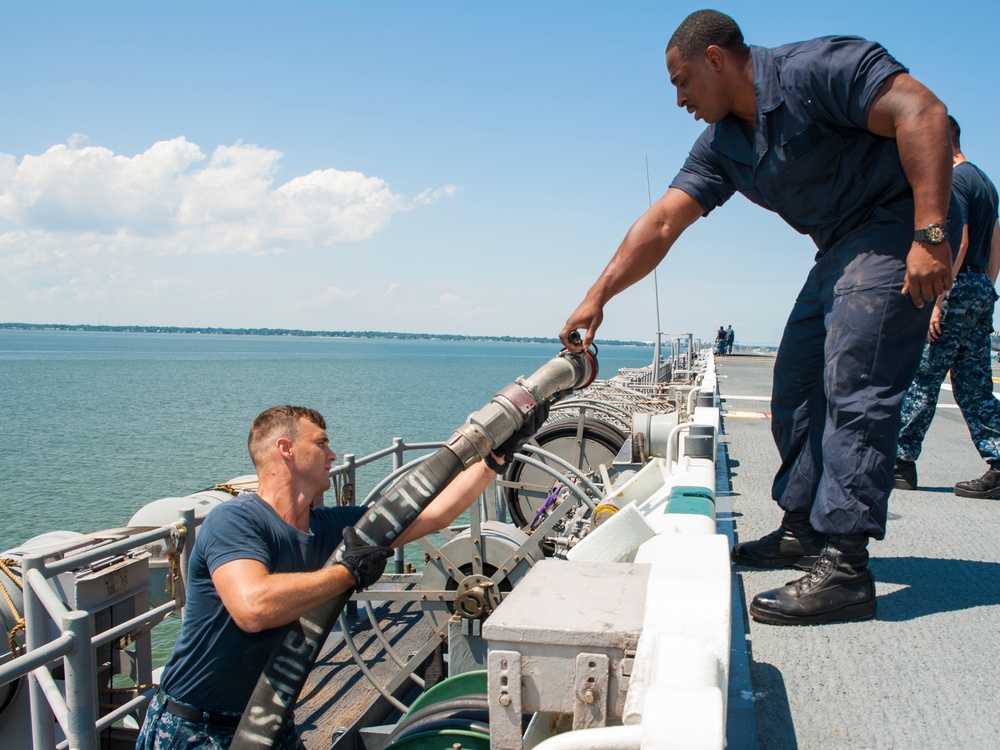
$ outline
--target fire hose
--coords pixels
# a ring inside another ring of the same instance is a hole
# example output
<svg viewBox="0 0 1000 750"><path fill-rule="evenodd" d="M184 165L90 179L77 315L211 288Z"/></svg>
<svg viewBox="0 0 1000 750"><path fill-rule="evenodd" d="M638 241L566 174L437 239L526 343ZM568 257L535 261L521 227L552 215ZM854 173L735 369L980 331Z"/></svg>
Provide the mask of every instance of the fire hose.
<svg viewBox="0 0 1000 750"><path fill-rule="evenodd" d="M387 488L355 527L359 536L371 545L389 546L452 480L466 468L481 460L524 425L543 401L554 401L590 384L597 375L598 365L594 353L563 350L529 377L520 377L497 393L490 402L470 416L442 447ZM262 750L271 748L295 703L324 642L350 598L351 592L345 592L316 607L293 623L271 655L253 691L230 746L234 750ZM334 565L344 553L342 544L325 564Z"/></svg>

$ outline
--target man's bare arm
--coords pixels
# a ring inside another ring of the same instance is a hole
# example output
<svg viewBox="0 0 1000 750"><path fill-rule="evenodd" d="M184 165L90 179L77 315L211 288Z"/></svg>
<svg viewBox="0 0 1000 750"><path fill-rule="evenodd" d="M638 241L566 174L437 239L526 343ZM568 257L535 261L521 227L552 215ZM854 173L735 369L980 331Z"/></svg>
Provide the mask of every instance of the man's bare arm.
<svg viewBox="0 0 1000 750"><path fill-rule="evenodd" d="M325 567L313 572L291 573L271 573L260 561L249 559L237 559L219 566L212 575L212 581L230 615L241 630L252 633L287 624L296 620L303 614L332 597L354 590L355 582L352 574L343 564Z"/></svg>
<svg viewBox="0 0 1000 750"><path fill-rule="evenodd" d="M672 188L634 223L611 260L582 302L570 317L560 334L561 342L568 348L578 351L589 347L603 319L603 309L609 300L649 274L660 262L680 235L703 214L703 209L695 199L681 190ZM587 330L581 344L573 344L569 339L571 332L579 329Z"/></svg>
<svg viewBox="0 0 1000 750"><path fill-rule="evenodd" d="M930 90L908 74L900 73L888 79L876 97L869 112L868 128L874 133L896 140L902 166L913 192L915 211L914 220L916 230L934 223L946 224L951 186L952 160L946 108ZM920 242L913 242L907 258L907 272L902 293L908 293L918 309L949 289L952 282L950 245L946 242L936 246Z"/></svg>
<svg viewBox="0 0 1000 750"><path fill-rule="evenodd" d="M927 337L930 342L936 341L942 335L942 327L941 322L943 314L942 304L946 295L939 295L936 299L929 324ZM963 232L959 251L954 261L952 268L953 279L957 276L967 253L969 241L968 225L963 225Z"/></svg>
<svg viewBox="0 0 1000 750"><path fill-rule="evenodd" d="M966 256L969 244L969 236L968 225L964 223L962 231L962 236L959 250L952 265L953 277L957 276Z"/></svg>
<svg viewBox="0 0 1000 750"><path fill-rule="evenodd" d="M397 547L424 536L447 526L463 512L469 508L497 475L482 460L466 469L448 484L393 543L392 547Z"/></svg>
<svg viewBox="0 0 1000 750"><path fill-rule="evenodd" d="M991 248L987 268L987 272L992 283L995 285L997 277L1000 272L1000 221L995 222L991 240Z"/></svg>

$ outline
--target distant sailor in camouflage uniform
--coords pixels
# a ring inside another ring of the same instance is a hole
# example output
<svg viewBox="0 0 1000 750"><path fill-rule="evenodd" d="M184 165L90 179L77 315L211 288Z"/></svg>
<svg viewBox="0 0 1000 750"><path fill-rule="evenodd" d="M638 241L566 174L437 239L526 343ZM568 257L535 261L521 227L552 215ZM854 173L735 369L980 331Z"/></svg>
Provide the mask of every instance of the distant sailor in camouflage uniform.
<svg viewBox="0 0 1000 750"><path fill-rule="evenodd" d="M955 264L954 284L947 295L937 301L917 374L904 399L895 470L895 488L913 490L917 487L916 461L920 454L922 441L933 417L942 381L950 369L954 397L962 412L977 450L990 467L980 479L956 483L954 491L957 496L984 498L1000 497L1000 404L993 393L990 342L995 302L998 298L994 286L1000 264L1000 232L997 189L985 174L965 158L960 149L960 127L953 117L949 117L954 157L952 200L958 203L964 224L962 242Z"/></svg>

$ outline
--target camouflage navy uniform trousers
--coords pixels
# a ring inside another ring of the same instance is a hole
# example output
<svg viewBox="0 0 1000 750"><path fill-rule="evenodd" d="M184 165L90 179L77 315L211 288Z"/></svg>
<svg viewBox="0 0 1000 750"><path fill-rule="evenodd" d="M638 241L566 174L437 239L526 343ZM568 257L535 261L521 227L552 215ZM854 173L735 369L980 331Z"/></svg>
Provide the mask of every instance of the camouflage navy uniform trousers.
<svg viewBox="0 0 1000 750"><path fill-rule="evenodd" d="M975 446L985 461L1000 464L1000 403L993 394L990 341L995 303L998 297L986 273L963 272L958 274L942 306L941 333L937 340L925 345L917 373L902 403L902 427L898 438L897 458L914 462L919 457L922 442L934 415L941 384L950 369L954 397L965 419Z"/></svg>
<svg viewBox="0 0 1000 750"><path fill-rule="evenodd" d="M236 730L236 726L215 725L205 722L196 722L175 715L165 710L164 693L158 692L151 701L147 709L146 718L137 741L136 750L228 750ZM290 717L274 745L274 750L305 750L294 725L294 719ZM239 717L240 713L216 712L227 717Z"/></svg>

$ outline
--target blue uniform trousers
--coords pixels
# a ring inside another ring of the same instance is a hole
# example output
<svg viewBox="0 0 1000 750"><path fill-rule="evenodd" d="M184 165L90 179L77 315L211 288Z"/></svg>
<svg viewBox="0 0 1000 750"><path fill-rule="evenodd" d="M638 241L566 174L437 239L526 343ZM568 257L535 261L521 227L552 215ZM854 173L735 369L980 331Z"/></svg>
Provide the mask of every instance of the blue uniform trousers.
<svg viewBox="0 0 1000 750"><path fill-rule="evenodd" d="M954 397L964 416L974 443L982 458L991 464L1000 462L1000 403L993 394L990 342L995 304L997 297L990 279L983 273L959 273L942 307L942 333L934 343L926 342L915 378L907 393L902 406L902 420L897 457L914 462L920 455L922 442L934 415L941 384L950 369Z"/></svg>
<svg viewBox="0 0 1000 750"><path fill-rule="evenodd" d="M158 692L152 699L147 709L146 717L137 739L136 750L228 750L236 731L236 726L219 726L204 722L195 722L175 715L165 710L165 702L163 692ZM294 719L290 717L274 745L274 750L305 750L294 726ZM218 712L230 716L240 716L229 712Z"/></svg>
<svg viewBox="0 0 1000 750"><path fill-rule="evenodd" d="M783 510L809 513L813 528L825 534L864 534L881 540L885 534L888 496L892 488L901 403L917 367L932 307L929 303L919 310L901 290L905 275L905 260L912 243L912 228L895 220L876 221L849 235L817 260L800 292L784 330L774 369L772 400L772 431L781 460L771 494Z"/></svg>

